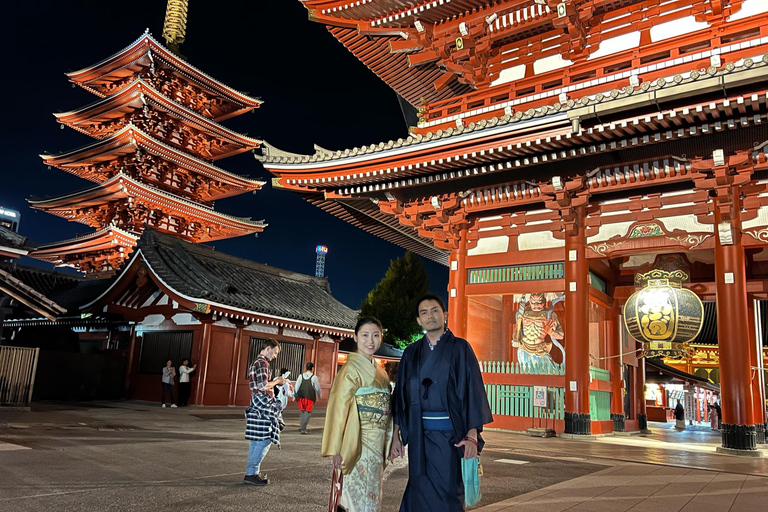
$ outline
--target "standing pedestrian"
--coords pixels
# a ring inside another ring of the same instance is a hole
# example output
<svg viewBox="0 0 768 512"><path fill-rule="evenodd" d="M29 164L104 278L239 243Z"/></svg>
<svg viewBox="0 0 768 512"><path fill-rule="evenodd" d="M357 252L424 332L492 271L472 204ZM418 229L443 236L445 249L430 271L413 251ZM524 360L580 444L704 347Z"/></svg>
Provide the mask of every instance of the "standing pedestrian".
<svg viewBox="0 0 768 512"><path fill-rule="evenodd" d="M350 512L376 512L380 511L383 472L391 438L390 383L386 372L372 358L383 340L383 329L379 320L373 317L362 317L356 324L354 338L358 351L349 354L347 361L336 376L329 397L322 442L322 456L333 456L334 468L341 469L344 476L340 505Z"/></svg>
<svg viewBox="0 0 768 512"><path fill-rule="evenodd" d="M685 417L685 410L682 402L678 399L674 414L676 422L675 428L678 430L686 430Z"/></svg>
<svg viewBox="0 0 768 512"><path fill-rule="evenodd" d="M190 375L196 370L196 364L189 368L189 359L184 359L181 366L179 368L179 406L187 406L191 391Z"/></svg>
<svg viewBox="0 0 768 512"><path fill-rule="evenodd" d="M166 365L162 370L162 407L166 408L166 392L170 393L170 401L172 409L177 407L174 392L174 379L176 375L176 371L171 360L167 360Z"/></svg>
<svg viewBox="0 0 768 512"><path fill-rule="evenodd" d="M314 365L311 361L306 364L306 372L300 375L295 384L295 396L298 400L300 413L300 427L299 431L303 434L309 434L308 425L315 401L322 398L322 392L317 377L313 372Z"/></svg>
<svg viewBox="0 0 768 512"><path fill-rule="evenodd" d="M481 434L484 425L493 421L484 387L479 364L472 348L466 340L456 337L445 326L447 316L443 302L438 296L430 294L420 298L417 307L417 321L426 333L420 340L406 348L399 365L393 399L394 411L394 426L390 460L404 455L404 446L408 446L409 462L409 479L400 508L400 512L455 512L464 510L464 487L461 458L472 459L478 456L484 444Z"/></svg>
<svg viewBox="0 0 768 512"><path fill-rule="evenodd" d="M245 413L247 419L245 438L250 441L246 473L244 479L245 484L261 486L267 485L269 481L266 475L260 473L261 463L273 443L279 446L279 436L284 426L281 414L281 404L275 395L274 388L285 384L285 379L282 375L273 380L269 380L270 373L269 364L278 354L280 350L280 344L275 340L269 339L262 350L251 365L249 369L249 386L252 393L251 402Z"/></svg>

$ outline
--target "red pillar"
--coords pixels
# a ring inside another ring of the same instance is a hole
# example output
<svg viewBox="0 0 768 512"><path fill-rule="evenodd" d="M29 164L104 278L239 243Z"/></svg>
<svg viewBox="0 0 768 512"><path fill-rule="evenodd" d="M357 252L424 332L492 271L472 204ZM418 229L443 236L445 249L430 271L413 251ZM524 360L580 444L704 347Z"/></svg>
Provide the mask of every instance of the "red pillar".
<svg viewBox="0 0 768 512"><path fill-rule="evenodd" d="M623 412L623 364L621 354L621 338L619 335L619 307L615 304L608 312L607 325L608 363L611 374L611 418L614 424L614 431L619 432L625 432L625 418Z"/></svg>
<svg viewBox="0 0 768 512"><path fill-rule="evenodd" d="M644 357L643 358L638 359L638 366L636 370L636 380L637 384L636 389L636 394L638 402L637 407L637 415L639 422L639 428L642 433L651 433L647 423L647 409L645 395L645 386L646 380L645 361Z"/></svg>
<svg viewBox="0 0 768 512"><path fill-rule="evenodd" d="M195 389L194 400L196 405L204 405L204 396L207 379L208 362L210 350L212 331L212 320L208 318L200 319L202 324L201 343L200 353L198 365L200 369L199 377L197 380L197 388Z"/></svg>
<svg viewBox="0 0 768 512"><path fill-rule="evenodd" d="M455 336L467 339L467 317L468 313L467 306L466 288L467 274L466 263L467 241L467 230L462 230L458 249L451 251L450 262L449 289L448 326Z"/></svg>
<svg viewBox="0 0 768 512"><path fill-rule="evenodd" d="M565 311L566 356L565 378L566 384L565 411L565 432L571 434L591 434L589 379L589 316L588 265L586 257L585 206L576 206L571 209L575 218L565 229Z"/></svg>
<svg viewBox="0 0 768 512"><path fill-rule="evenodd" d="M766 439L765 424L766 420L764 384L762 378L762 348L757 336L757 314L758 306L754 298L748 296L749 344L749 352L753 412L753 416L756 428L756 443L761 444L766 443Z"/></svg>
<svg viewBox="0 0 768 512"><path fill-rule="evenodd" d="M233 347L231 361L231 371L229 393L228 405L237 405L236 402L238 382L241 377L240 371L241 355L241 341L243 325L243 322L238 322Z"/></svg>
<svg viewBox="0 0 768 512"><path fill-rule="evenodd" d="M715 270L718 336L723 418L722 423L722 447L727 449L748 450L756 450L756 431L753 410L751 380L748 306L746 287L745 255L741 240L738 217L732 220L723 220L720 209L716 207L714 211L715 215ZM729 237L718 232L721 226L725 228Z"/></svg>
<svg viewBox="0 0 768 512"><path fill-rule="evenodd" d="M501 361L516 361L516 354L511 347L511 342L515 327L515 322L514 299L513 295L504 295L502 301L502 342L503 340L501 355L502 353Z"/></svg>

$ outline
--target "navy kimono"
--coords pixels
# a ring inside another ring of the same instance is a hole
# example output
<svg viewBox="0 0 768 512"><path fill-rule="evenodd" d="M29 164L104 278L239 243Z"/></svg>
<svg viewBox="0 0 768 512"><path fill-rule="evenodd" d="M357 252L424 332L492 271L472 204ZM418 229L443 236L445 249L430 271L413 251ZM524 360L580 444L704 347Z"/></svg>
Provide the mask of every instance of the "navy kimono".
<svg viewBox="0 0 768 512"><path fill-rule="evenodd" d="M393 398L394 422L399 426L403 442L409 449L409 481L400 507L400 512L451 512L464 510L464 492L461 470L462 449L453 446L462 440L472 428L477 429L479 449L484 443L480 434L484 425L491 422L492 418L477 359L469 343L446 330L431 351L426 336L406 349L399 364Z"/></svg>

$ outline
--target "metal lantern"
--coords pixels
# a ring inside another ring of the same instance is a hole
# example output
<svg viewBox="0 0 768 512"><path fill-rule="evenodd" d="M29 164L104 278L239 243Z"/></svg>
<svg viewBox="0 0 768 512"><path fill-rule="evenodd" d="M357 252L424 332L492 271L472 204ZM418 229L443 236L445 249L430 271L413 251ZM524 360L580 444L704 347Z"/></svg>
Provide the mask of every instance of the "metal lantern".
<svg viewBox="0 0 768 512"><path fill-rule="evenodd" d="M635 339L645 342L643 355L647 357L666 357L677 358L686 356L691 350L689 345L698 335L702 327L704 310L700 298L693 292L680 286L688 278L687 274L679 270L668 272L657 268L647 273L636 275L635 283L644 287L630 296L624 307L624 320L626 328Z"/></svg>

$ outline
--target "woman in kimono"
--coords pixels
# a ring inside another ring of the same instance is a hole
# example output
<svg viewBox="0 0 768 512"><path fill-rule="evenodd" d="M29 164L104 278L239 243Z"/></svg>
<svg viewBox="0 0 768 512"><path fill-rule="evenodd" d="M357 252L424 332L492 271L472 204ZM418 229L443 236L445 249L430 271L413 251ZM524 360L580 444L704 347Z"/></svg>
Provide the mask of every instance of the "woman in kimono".
<svg viewBox="0 0 768 512"><path fill-rule="evenodd" d="M380 508L383 471L391 440L390 383L387 374L372 358L380 346L383 338L382 326L379 320L373 317L363 317L356 323L354 339L357 345L357 352L349 354L347 361L336 376L329 396L322 442L322 456L333 456L334 468L341 468L344 478L340 505L350 512L378 512Z"/></svg>

